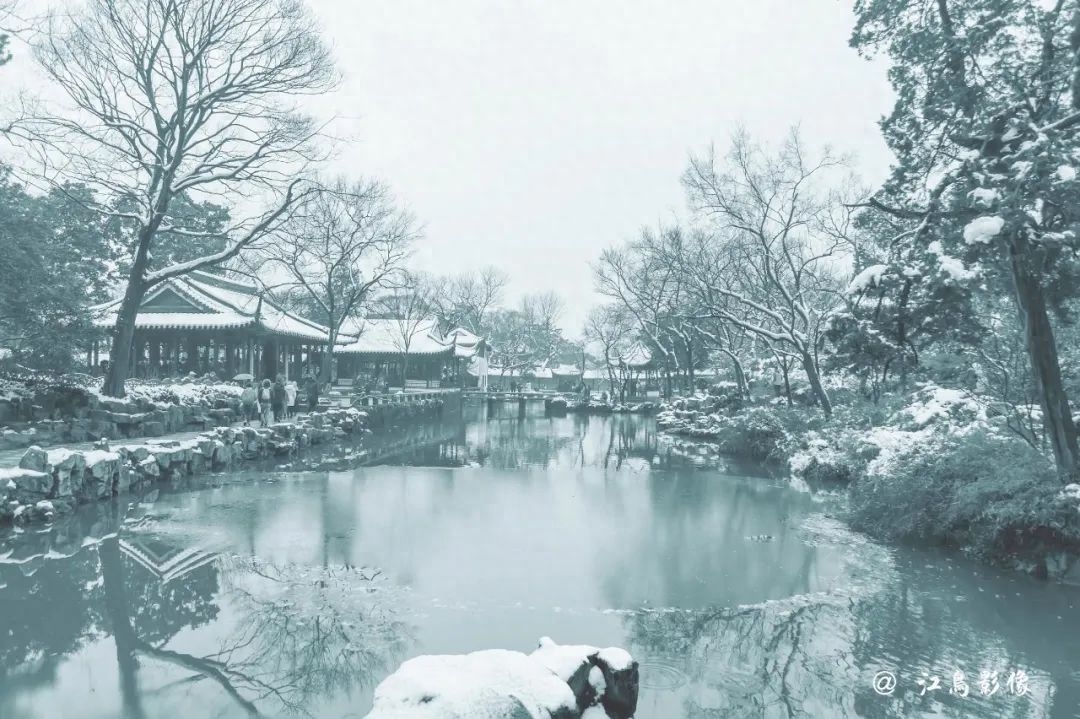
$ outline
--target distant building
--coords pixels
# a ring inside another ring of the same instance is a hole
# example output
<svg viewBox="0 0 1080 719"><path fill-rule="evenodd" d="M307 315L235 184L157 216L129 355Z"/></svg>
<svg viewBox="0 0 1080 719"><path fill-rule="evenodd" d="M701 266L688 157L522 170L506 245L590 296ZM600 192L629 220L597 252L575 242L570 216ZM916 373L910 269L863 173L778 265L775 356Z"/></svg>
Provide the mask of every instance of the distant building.
<svg viewBox="0 0 1080 719"><path fill-rule="evenodd" d="M443 336L434 319L417 319L371 318L346 321L341 333L350 337L350 341L336 346L334 352L337 362L337 376L369 383L374 387L422 386L426 387L461 386L466 376L465 369L471 365L481 365L486 359L486 341L461 327Z"/></svg>

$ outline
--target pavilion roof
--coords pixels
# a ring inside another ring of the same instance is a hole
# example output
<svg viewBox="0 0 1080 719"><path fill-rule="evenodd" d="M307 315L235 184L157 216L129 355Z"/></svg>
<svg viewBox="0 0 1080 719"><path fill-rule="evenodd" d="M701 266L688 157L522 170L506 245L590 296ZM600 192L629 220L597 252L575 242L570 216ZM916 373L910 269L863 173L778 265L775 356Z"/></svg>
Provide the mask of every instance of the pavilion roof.
<svg viewBox="0 0 1080 719"><path fill-rule="evenodd" d="M652 363L652 352L640 342L635 342L626 352L621 355L620 362L631 368L644 368Z"/></svg>
<svg viewBox="0 0 1080 719"><path fill-rule="evenodd" d="M356 339L335 348L335 354L380 356L387 355L427 355L450 354L454 352L453 344L443 339L434 320L375 319L369 318L358 320L348 320L342 328L342 334Z"/></svg>
<svg viewBox="0 0 1080 719"><path fill-rule="evenodd" d="M143 299L135 324L138 329L225 329L249 328L259 329L270 334L324 343L328 341L328 330L319 324L298 316L280 307L270 298L262 294L256 284L222 277L199 271L194 271L186 275L169 279L152 289ZM94 325L102 328L114 326L121 301L119 298L92 308Z"/></svg>
<svg viewBox="0 0 1080 719"><path fill-rule="evenodd" d="M564 363L550 368L551 376L558 377L581 377L583 373L581 367L575 364L568 364Z"/></svg>
<svg viewBox="0 0 1080 719"><path fill-rule="evenodd" d="M455 357L465 358L467 359L473 357L484 348L486 341L467 329L461 327L457 327L446 334L445 341L453 344Z"/></svg>

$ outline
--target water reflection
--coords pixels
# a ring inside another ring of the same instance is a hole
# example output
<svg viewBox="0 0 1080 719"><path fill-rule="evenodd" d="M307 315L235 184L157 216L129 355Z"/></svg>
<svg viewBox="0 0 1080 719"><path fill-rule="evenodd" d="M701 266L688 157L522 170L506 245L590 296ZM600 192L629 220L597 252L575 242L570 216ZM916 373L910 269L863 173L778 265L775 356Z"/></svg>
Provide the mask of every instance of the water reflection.
<svg viewBox="0 0 1080 719"><path fill-rule="evenodd" d="M640 654L662 656L683 674L683 681L671 683L658 704L673 716L694 717L901 717L924 716L969 717L1075 717L1080 715L1077 669L1080 647L1070 624L1076 620L1075 592L999 576L989 581L965 566L921 565L925 558L907 556L889 583L863 593L834 591L748 606L665 612L641 611L626 616L626 633ZM883 669L895 673L899 683L893 697L883 697L872 689L872 676ZM1019 696L1009 690L1008 676L1021 671L1030 679L1030 694ZM995 672L997 691L985 697L979 680L982 671ZM661 683L668 681L671 671L662 663L656 676ZM932 676L940 677L940 689L932 689ZM648 684L651 668L647 663L643 671ZM967 697L957 692L966 683Z"/></svg>
<svg viewBox="0 0 1080 719"><path fill-rule="evenodd" d="M936 554L886 550L846 531L830 514L840 510L831 500L796 492L751 467L689 455L664 441L647 418L524 417L428 427L406 436L384 437L368 447L383 466L364 466L358 453L341 452L328 472L298 463L202 481L202 487L151 495L130 507L98 504L46 529L21 532L0 540L0 717L82 717L267 716L362 717L375 684L408 655L499 647L526 649L541 634L559 641L628 646L644 664L639 719L690 717L1077 717L1080 700L1078 591L996 573ZM890 699L873 693L870 677L881 669L896 671L901 685ZM1005 677L1020 668L1031 678L1032 697L1006 697ZM978 672L999 670L1002 690L993 698L979 698ZM923 672L940 675L943 688L920 698L917 682ZM948 694L956 668L966 672L973 697Z"/></svg>
<svg viewBox="0 0 1080 719"><path fill-rule="evenodd" d="M0 717L99 716L149 717L191 715L193 705L203 707L207 715L306 714L314 701L369 685L405 657L412 628L394 613L395 591L378 580L379 571L350 566L314 567L218 552L178 542L176 537L154 532L152 516L123 523L116 511L95 521L77 551L67 558L55 549L27 556L9 550L0 566L0 635L5 637L0 654ZM67 692L79 693L78 680L57 670L67 655L93 654L93 687L79 711L60 710ZM99 662L105 644L112 644L114 662L110 667Z"/></svg>

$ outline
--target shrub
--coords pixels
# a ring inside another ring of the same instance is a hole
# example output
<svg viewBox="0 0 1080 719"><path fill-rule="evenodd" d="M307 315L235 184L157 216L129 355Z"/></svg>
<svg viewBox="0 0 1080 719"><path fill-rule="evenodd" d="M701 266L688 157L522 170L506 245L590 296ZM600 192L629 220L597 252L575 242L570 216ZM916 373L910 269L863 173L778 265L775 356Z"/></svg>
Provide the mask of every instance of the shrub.
<svg viewBox="0 0 1080 719"><path fill-rule="evenodd" d="M962 548L972 554L993 561L1009 557L1040 558L1048 549L1080 550L1080 515L1075 502L1069 502L1049 460L1019 440L979 430L961 438L941 434L921 435L923 442L893 453L886 472L876 471L874 466L853 484L850 494L850 517L853 527L886 540Z"/></svg>

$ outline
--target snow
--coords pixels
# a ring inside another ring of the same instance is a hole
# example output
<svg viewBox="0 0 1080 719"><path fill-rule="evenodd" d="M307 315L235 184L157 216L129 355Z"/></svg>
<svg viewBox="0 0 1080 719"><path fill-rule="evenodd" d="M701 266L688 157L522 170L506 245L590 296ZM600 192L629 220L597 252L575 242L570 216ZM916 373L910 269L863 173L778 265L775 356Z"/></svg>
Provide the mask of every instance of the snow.
<svg viewBox="0 0 1080 719"><path fill-rule="evenodd" d="M397 671L381 682L375 690L373 708L367 719L501 719L509 715L517 700L533 719L548 719L557 711L576 711L576 700L568 684L558 678L539 662L520 652L501 650L486 650L464 655L424 655L404 662Z"/></svg>
<svg viewBox="0 0 1080 719"><path fill-rule="evenodd" d="M973 279L978 275L978 271L966 268L962 261L958 259L945 254L940 241L935 240L928 245L927 250L932 253L938 256L938 262L940 269L951 277L954 281L961 282Z"/></svg>
<svg viewBox="0 0 1080 719"><path fill-rule="evenodd" d="M626 651L620 648L614 647L609 647L600 651L599 657L601 661L609 666L615 672L627 670L632 666L633 660L630 654Z"/></svg>
<svg viewBox="0 0 1080 719"><path fill-rule="evenodd" d="M1005 224L1004 219L998 216L982 216L973 220L964 228L963 235L965 242L970 245L977 243L987 244L995 237L1000 234Z"/></svg>
<svg viewBox="0 0 1080 719"><path fill-rule="evenodd" d="M592 686L597 696L603 696L606 690L606 681L604 678L603 671L599 668L601 667L593 665L590 670L588 677L589 684Z"/></svg>
<svg viewBox="0 0 1080 719"><path fill-rule="evenodd" d="M941 269L953 279L959 282L969 280L975 278L978 274L976 271L967 269L959 259L945 255L939 255L939 265Z"/></svg>
<svg viewBox="0 0 1080 719"><path fill-rule="evenodd" d="M969 192L969 196L976 205L987 207L991 206L1000 199L1000 194L997 189L985 188L978 188Z"/></svg>
<svg viewBox="0 0 1080 719"><path fill-rule="evenodd" d="M0 468L0 481L8 480L8 489L15 489L13 479L23 477L44 477L45 473L33 470L16 467L10 467L6 468Z"/></svg>
<svg viewBox="0 0 1080 719"><path fill-rule="evenodd" d="M1030 161L1018 161L1012 164L1012 169L1016 172L1017 178L1021 180L1025 179L1032 169L1034 165L1034 163Z"/></svg>
<svg viewBox="0 0 1080 719"><path fill-rule="evenodd" d="M548 637L542 637L539 643L540 647L529 656L544 666L563 681L568 681L587 659L590 656L599 653L599 648L586 645L558 645Z"/></svg>
<svg viewBox="0 0 1080 719"><path fill-rule="evenodd" d="M868 267L859 272L851 281L846 289L849 295L864 291L870 287L874 287L880 284L882 277L887 270L887 266L883 264L876 264Z"/></svg>
<svg viewBox="0 0 1080 719"><path fill-rule="evenodd" d="M1075 180L1077 177L1077 171L1073 166L1063 164L1058 167L1055 172L1055 176L1062 182L1067 182Z"/></svg>
<svg viewBox="0 0 1080 719"><path fill-rule="evenodd" d="M85 462L87 467L92 467L99 463L109 461L120 461L120 455L115 452L104 450L91 450L84 453Z"/></svg>
<svg viewBox="0 0 1080 719"><path fill-rule="evenodd" d="M607 714L602 706L593 706L588 708L581 714L581 719L609 719Z"/></svg>

